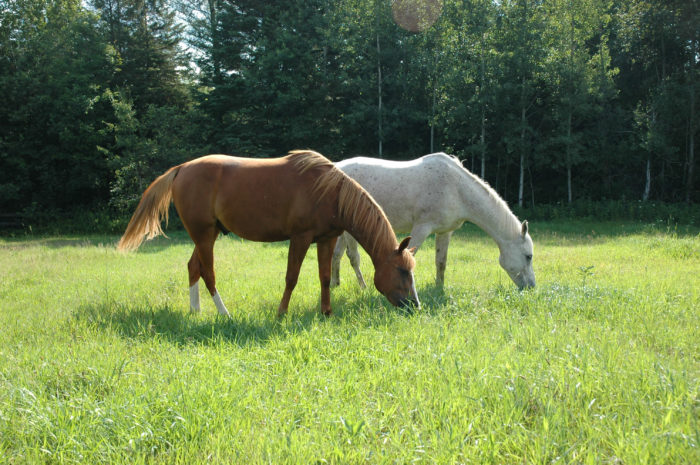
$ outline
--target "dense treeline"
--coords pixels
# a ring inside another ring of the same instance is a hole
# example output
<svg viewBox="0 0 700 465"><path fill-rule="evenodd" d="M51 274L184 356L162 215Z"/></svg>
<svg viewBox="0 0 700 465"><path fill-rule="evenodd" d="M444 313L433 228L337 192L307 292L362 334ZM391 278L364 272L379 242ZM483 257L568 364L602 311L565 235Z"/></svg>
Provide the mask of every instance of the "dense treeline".
<svg viewBox="0 0 700 465"><path fill-rule="evenodd" d="M166 167L206 153L219 152L250 156L276 156L296 148L313 148L336 160L360 154L397 159L413 158L435 150L459 155L467 167L487 180L511 203L525 206L555 202L640 200L697 203L695 140L698 134L699 4L698 0L396 0L289 0L270 2L255 0L2 0L0 12L0 211L38 215L78 209L129 210L147 184Z"/></svg>

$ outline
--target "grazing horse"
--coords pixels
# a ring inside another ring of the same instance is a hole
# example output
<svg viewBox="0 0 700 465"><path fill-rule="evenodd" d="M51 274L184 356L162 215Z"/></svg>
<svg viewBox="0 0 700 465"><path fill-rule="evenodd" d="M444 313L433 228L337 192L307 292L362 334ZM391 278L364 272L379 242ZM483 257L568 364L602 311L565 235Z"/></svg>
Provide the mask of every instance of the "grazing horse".
<svg viewBox="0 0 700 465"><path fill-rule="evenodd" d="M396 232L411 234L409 246L418 248L431 233L436 233L436 284L443 285L448 247L452 233L466 221L474 223L491 236L500 249L499 263L520 289L535 286L535 278L532 266L533 244L529 234L527 221L520 222L494 190L479 178L464 168L456 157L436 152L411 161L401 162L362 157L353 158L336 163L339 168L365 188L382 207ZM339 264L345 249L361 286L366 287L359 266L360 260L356 241L344 233L338 241L333 255L331 287L339 285Z"/></svg>
<svg viewBox="0 0 700 465"><path fill-rule="evenodd" d="M220 232L232 232L242 238L265 243L290 239L285 290L277 311L280 316L287 312L291 294L296 284L302 262L311 243L317 243L318 266L321 285L321 312L326 315L331 314L329 285L330 281L332 252L338 236L346 230L370 253L375 269L374 283L377 289L395 306L420 305L415 288L413 273L415 262L407 240L398 243L392 228L383 211L362 187L339 170L325 157L313 151L295 151L284 157L272 159L251 159L220 155L209 155L175 166L156 179L146 190L118 245L119 250L135 250L146 237L150 239L163 233L160 225L164 216L167 222L169 204L172 200L185 228L196 246L188 264L191 309L196 312L200 309L198 281L202 278L220 314L230 315L215 286L213 246Z"/></svg>

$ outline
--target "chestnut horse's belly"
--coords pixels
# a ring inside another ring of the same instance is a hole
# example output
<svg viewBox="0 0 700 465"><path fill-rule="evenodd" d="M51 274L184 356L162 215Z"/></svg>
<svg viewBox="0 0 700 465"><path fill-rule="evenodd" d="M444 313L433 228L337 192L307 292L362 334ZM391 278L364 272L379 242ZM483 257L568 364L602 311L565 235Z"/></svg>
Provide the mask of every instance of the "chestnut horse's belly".
<svg viewBox="0 0 700 465"><path fill-rule="evenodd" d="M224 220L223 224L225 228L234 234L244 239L259 242L272 242L283 241L289 239L289 235L280 230L273 230L258 228L246 221L245 224L240 224L244 222Z"/></svg>

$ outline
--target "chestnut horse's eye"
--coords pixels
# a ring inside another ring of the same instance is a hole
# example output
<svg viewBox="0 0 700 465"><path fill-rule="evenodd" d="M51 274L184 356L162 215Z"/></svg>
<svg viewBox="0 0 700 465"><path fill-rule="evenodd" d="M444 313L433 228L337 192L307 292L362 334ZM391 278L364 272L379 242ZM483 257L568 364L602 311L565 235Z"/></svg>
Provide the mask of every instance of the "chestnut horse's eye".
<svg viewBox="0 0 700 465"><path fill-rule="evenodd" d="M410 277L410 272L407 270L403 268L397 268L402 278L407 279Z"/></svg>

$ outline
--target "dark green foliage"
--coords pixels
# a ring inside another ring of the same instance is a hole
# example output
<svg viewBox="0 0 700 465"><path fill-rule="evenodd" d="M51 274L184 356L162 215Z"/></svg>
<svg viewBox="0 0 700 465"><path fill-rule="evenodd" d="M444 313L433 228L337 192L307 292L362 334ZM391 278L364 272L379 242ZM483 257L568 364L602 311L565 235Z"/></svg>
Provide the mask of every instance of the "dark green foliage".
<svg viewBox="0 0 700 465"><path fill-rule="evenodd" d="M33 2L12 3L10 9L2 11L11 26L0 39L1 50L0 85L3 103L0 107L0 211L17 211L33 203L49 209L61 208L74 202L97 202L107 200L107 186L111 175L105 160L94 148L100 143L100 121L109 117L109 110L102 102L103 88L100 83L110 80L114 57L109 48L100 38L96 28L96 17L80 8L80 1L52 2L37 0Z"/></svg>
<svg viewBox="0 0 700 465"><path fill-rule="evenodd" d="M612 215L647 220L671 217L678 221L695 222L692 205L698 201L697 163L700 15L697 1L547 0L446 0L437 22L420 33L406 31L393 22L391 0L230 1L158 0L8 0L0 10L0 212L48 220L77 211L97 211L125 221L144 188L166 168L206 153L228 153L247 156L277 156L295 148L313 148L336 160L360 154L407 160L438 149L459 155L467 168L485 177L508 202L541 217L592 215L589 205L599 205L601 218ZM690 203L690 212L668 211L662 202ZM638 199L644 199L639 216L626 207Z"/></svg>
<svg viewBox="0 0 700 465"><path fill-rule="evenodd" d="M637 222L660 225L671 227L675 225L696 226L700 225L700 210L696 206L679 203L669 203L654 201L636 201L632 202L608 200L597 201L589 200L578 200L571 203L562 202L551 204L543 204L528 208L514 208L514 212L523 219L544 221L555 220L570 220L581 219L597 221L624 221Z"/></svg>

